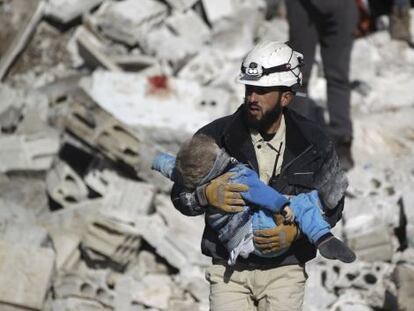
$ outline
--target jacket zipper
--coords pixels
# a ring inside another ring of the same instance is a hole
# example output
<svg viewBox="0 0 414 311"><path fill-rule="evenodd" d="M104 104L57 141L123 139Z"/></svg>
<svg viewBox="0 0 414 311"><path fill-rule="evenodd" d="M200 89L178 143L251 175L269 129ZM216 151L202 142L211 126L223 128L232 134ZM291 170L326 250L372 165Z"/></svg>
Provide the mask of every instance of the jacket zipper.
<svg viewBox="0 0 414 311"><path fill-rule="evenodd" d="M308 152L315 146L312 144L296 157L289 162L284 166L283 166L281 170L280 175L282 175L289 166L299 158L301 157Z"/></svg>

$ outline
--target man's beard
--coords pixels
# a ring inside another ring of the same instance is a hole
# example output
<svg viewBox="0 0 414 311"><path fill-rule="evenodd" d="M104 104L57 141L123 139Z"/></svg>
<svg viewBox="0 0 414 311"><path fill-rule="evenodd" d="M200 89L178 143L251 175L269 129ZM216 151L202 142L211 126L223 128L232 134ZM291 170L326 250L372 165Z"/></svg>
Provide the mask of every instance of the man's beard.
<svg viewBox="0 0 414 311"><path fill-rule="evenodd" d="M267 111L263 114L261 119L256 119L250 115L248 111L247 112L248 106L248 104L246 100L245 101L243 106L245 119L246 120L248 127L256 130L260 132L265 131L273 125L276 120L278 120L283 110L282 106L281 106L279 102L272 110Z"/></svg>

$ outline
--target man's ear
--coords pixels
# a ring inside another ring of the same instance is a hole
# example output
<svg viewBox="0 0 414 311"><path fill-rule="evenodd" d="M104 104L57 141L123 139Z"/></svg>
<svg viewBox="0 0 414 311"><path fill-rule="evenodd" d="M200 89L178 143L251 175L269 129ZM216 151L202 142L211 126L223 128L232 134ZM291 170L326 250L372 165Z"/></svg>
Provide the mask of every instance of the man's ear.
<svg viewBox="0 0 414 311"><path fill-rule="evenodd" d="M281 98L281 106L284 107L288 106L291 101L292 101L294 96L292 92L288 91L284 92L283 91Z"/></svg>

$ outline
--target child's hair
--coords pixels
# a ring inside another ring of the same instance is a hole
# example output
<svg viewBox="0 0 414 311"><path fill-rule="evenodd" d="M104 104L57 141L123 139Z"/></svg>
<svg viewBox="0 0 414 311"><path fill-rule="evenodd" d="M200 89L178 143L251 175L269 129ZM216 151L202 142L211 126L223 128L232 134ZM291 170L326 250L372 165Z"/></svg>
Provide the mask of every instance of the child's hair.
<svg viewBox="0 0 414 311"><path fill-rule="evenodd" d="M193 190L198 186L200 181L209 173L213 166L219 149L213 138L203 134L197 134L183 144L178 153L176 159L176 170L181 175L184 187L189 190Z"/></svg>

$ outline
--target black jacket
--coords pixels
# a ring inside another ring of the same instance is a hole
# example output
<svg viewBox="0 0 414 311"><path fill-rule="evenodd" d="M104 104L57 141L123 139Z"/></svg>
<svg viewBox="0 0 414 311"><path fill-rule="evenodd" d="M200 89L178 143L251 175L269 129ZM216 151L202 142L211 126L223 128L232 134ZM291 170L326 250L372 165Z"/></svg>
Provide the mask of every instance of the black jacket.
<svg viewBox="0 0 414 311"><path fill-rule="evenodd" d="M281 171L279 175L273 177L269 184L283 194L295 195L317 189L324 208L325 218L333 227L341 217L344 204L344 195L347 185L347 180L345 174L340 168L339 161L332 142L315 123L308 120L291 110L285 108L284 112L286 127L286 144ZM243 119L243 114L241 106L234 114L220 118L201 128L197 133L202 133L213 137L219 146L225 148L228 153L239 161L248 165L258 173L258 165L249 131ZM316 253L315 247L303 236L294 242L286 253L280 256L272 258L263 258L252 254L247 259L239 258L237 262L244 262L252 266L263 267L269 267L292 264L303 263L315 257ZM204 209L199 207L193 195L185 192L181 185L175 184L172 190L171 197L175 207L185 215L198 215L203 213ZM217 234L206 223L201 245L203 254L219 260L227 260L228 254L218 239Z"/></svg>

